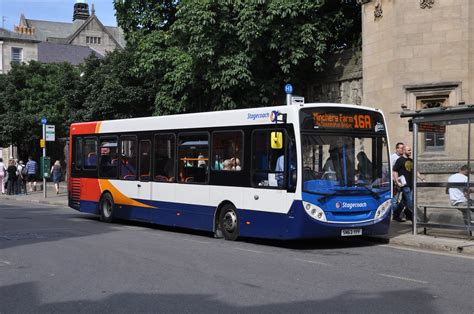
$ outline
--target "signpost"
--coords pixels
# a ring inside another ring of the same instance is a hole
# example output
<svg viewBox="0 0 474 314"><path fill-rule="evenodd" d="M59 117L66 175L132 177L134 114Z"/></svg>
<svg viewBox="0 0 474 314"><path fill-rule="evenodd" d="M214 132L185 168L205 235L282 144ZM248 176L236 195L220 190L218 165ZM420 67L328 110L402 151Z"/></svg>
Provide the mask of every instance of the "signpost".
<svg viewBox="0 0 474 314"><path fill-rule="evenodd" d="M40 169L41 173L40 174L43 179L43 190L44 198L48 197L47 196L47 191L46 180L49 176L49 169L51 166L51 161L49 157L46 157L46 141L55 141L55 125L47 125L47 119L44 117L41 118L42 130L42 138L40 142L40 145L43 150L43 155L40 162Z"/></svg>
<svg viewBox="0 0 474 314"><path fill-rule="evenodd" d="M287 100L287 105L291 105L292 99L293 87L290 83L286 84L284 90L285 88L285 92L287 95L286 102Z"/></svg>

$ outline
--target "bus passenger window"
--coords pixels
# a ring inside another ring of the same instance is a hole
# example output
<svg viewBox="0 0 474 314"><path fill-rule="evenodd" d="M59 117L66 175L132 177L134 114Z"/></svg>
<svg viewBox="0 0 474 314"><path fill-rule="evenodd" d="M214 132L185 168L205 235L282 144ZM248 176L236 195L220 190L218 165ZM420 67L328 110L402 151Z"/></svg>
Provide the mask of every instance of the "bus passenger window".
<svg viewBox="0 0 474 314"><path fill-rule="evenodd" d="M140 149L139 180L145 181L149 181L151 176L150 172L151 170L151 141L147 140L142 140L141 142L140 140L140 145L139 149Z"/></svg>
<svg viewBox="0 0 474 314"><path fill-rule="evenodd" d="M242 170L243 166L243 157L242 153L243 133L240 131L234 131L230 132L213 132L212 160L211 165L212 170L217 171L238 171Z"/></svg>
<svg viewBox="0 0 474 314"><path fill-rule="evenodd" d="M175 182L175 138L174 134L159 134L154 137L155 146L154 151L154 180L164 182Z"/></svg>
<svg viewBox="0 0 474 314"><path fill-rule="evenodd" d="M96 169L97 165L97 139L87 138L85 140L84 138L83 159L83 168L86 169Z"/></svg>
<svg viewBox="0 0 474 314"><path fill-rule="evenodd" d="M119 167L120 175L120 179L125 180L136 180L137 173L136 168L137 163L137 159L135 151L136 143L136 138L133 136L129 136L125 137L121 137L120 154Z"/></svg>
<svg viewBox="0 0 474 314"><path fill-rule="evenodd" d="M285 147L278 149L271 149L271 132L275 130L263 130L261 131L255 131L252 135L252 185L259 187L269 187L282 188L286 187L286 183L284 179L285 175L285 164L284 160L285 152Z"/></svg>
<svg viewBox="0 0 474 314"><path fill-rule="evenodd" d="M184 182L188 183L192 182L201 183L206 183L208 180L208 164L209 160L208 155L208 134L204 133L199 134L187 134L179 135L178 158L178 172L179 182Z"/></svg>
<svg viewBox="0 0 474 314"><path fill-rule="evenodd" d="M117 176L118 163L119 163L118 159L117 148L117 138L101 138L100 143L100 156L99 177L104 178L116 178Z"/></svg>

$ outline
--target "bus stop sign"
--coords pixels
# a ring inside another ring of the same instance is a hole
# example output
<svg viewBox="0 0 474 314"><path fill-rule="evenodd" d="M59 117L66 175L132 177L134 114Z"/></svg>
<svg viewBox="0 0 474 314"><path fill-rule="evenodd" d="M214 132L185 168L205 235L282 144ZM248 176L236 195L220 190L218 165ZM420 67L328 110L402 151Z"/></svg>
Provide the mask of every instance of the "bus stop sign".
<svg viewBox="0 0 474 314"><path fill-rule="evenodd" d="M286 84L285 87L285 93L288 94L292 94L293 92L293 86L290 84Z"/></svg>

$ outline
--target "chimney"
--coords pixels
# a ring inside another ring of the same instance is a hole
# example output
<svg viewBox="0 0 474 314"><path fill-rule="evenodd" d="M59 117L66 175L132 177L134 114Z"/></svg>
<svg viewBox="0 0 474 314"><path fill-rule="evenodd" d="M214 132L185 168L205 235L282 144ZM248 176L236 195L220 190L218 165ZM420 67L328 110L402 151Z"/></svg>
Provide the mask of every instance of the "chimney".
<svg viewBox="0 0 474 314"><path fill-rule="evenodd" d="M86 0L76 0L74 6L73 21L80 20L87 20L89 17L89 9L88 4L84 1Z"/></svg>

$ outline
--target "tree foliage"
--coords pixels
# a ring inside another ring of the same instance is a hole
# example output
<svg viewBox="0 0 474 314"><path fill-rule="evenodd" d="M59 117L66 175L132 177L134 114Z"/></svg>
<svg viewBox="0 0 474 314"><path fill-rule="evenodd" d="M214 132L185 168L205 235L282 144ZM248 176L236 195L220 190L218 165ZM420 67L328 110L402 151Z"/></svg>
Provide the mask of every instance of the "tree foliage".
<svg viewBox="0 0 474 314"><path fill-rule="evenodd" d="M153 110L153 96L154 92L149 90L153 85L148 83L142 78L138 78L130 71L134 62L131 53L127 50L118 50L100 59L92 55L79 68L66 63L58 64L43 64L33 61L27 64L14 65L11 71L4 75L0 75L0 139L0 147L12 144L18 147L22 156L29 154L38 154L41 135L41 117L46 117L49 124L56 125L56 138L69 136L69 125L74 122L124 118L150 115Z"/></svg>
<svg viewBox="0 0 474 314"><path fill-rule="evenodd" d="M135 54L136 63L133 69L138 73L149 76L155 83L155 113L160 114L227 109L278 104L284 99L283 85L289 81L296 86L296 92L301 92L322 68L326 53L352 45L360 31L360 8L352 1L278 0L233 1L225 0L185 0L177 1L115 0L119 25L123 27Z"/></svg>

